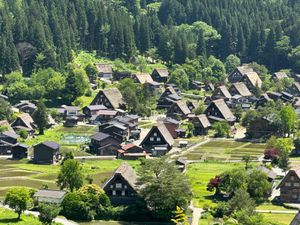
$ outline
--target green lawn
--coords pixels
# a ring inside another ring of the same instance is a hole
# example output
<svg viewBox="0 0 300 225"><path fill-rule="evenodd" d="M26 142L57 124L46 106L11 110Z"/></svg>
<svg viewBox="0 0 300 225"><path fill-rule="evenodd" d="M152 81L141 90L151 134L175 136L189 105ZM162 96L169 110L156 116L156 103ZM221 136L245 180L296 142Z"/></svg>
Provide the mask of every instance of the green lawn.
<svg viewBox="0 0 300 225"><path fill-rule="evenodd" d="M273 223L277 225L289 225L293 219L295 215L293 214L280 214L266 213L262 213L264 217L266 220L267 221Z"/></svg>
<svg viewBox="0 0 300 225"><path fill-rule="evenodd" d="M265 145L261 144L246 142L241 142L221 140L222 141L211 141L208 143L200 146L185 155L189 160L201 160L221 161L237 159L241 159L244 155L248 154L252 156L252 158L256 159L262 155L265 149Z"/></svg>
<svg viewBox="0 0 300 225"><path fill-rule="evenodd" d="M215 200L213 194L215 194L206 190L207 183L208 183L210 179L223 172L234 168L244 167L244 163L212 163L207 162L205 163L200 163L190 164L188 167L187 171L187 175L189 179L192 186L193 194L193 203L195 207L202 207L206 204L213 206L215 205Z"/></svg>
<svg viewBox="0 0 300 225"><path fill-rule="evenodd" d="M258 210L273 210L284 211L288 211L292 209L285 208L284 206L277 205L274 205L270 203L266 203L261 205L260 205L257 207L255 208Z"/></svg>
<svg viewBox="0 0 300 225"><path fill-rule="evenodd" d="M0 208L0 225L42 225L42 223L35 217L31 215L21 215L21 219L19 220L17 220L17 214L10 210ZM54 223L56 224L58 225L58 223Z"/></svg>

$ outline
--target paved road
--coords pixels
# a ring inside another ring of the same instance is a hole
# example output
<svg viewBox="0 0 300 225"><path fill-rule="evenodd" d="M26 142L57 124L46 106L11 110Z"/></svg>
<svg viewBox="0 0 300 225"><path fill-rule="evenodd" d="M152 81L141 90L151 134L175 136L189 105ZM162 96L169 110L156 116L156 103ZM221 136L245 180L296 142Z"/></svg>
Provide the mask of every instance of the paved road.
<svg viewBox="0 0 300 225"><path fill-rule="evenodd" d="M192 224L190 225L198 225L199 223L199 219L201 218L201 214L205 211L201 208L195 208L192 204L191 202L191 205L188 207L193 211Z"/></svg>

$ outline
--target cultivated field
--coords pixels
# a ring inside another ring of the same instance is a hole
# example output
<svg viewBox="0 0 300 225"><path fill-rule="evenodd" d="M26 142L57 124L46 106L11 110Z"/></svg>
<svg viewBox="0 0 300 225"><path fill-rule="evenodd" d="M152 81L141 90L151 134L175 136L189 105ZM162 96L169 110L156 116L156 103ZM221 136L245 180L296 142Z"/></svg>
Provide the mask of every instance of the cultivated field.
<svg viewBox="0 0 300 225"><path fill-rule="evenodd" d="M4 197L7 190L11 187L17 186L21 186L38 189L45 185L46 185L50 188L58 189L55 182L59 170L59 165L37 165L28 163L27 160L19 161L4 160L0 160L0 199ZM82 165L85 175L91 175L93 179L93 183L101 185L109 178L117 167L124 161L118 160L96 160L94 161L86 161L82 162ZM139 165L139 161L129 161L128 163L135 168Z"/></svg>
<svg viewBox="0 0 300 225"><path fill-rule="evenodd" d="M215 161L238 160L242 159L243 156L247 154L251 156L254 159L256 159L262 155L265 149L265 145L264 144L245 142L241 142L221 140L215 140L200 146L196 148L192 151L184 155L188 160L198 160Z"/></svg>

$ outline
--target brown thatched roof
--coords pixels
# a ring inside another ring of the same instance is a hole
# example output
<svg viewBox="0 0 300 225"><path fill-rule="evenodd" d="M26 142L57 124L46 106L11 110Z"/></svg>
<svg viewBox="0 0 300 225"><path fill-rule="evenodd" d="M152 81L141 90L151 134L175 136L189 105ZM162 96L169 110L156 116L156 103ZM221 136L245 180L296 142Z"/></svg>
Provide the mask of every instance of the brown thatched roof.
<svg viewBox="0 0 300 225"><path fill-rule="evenodd" d="M136 186L137 178L138 178L136 173L131 166L126 163L124 163L120 165L109 180L103 185L103 188L105 188L115 176L120 176L130 184L132 188L135 188Z"/></svg>
<svg viewBox="0 0 300 225"><path fill-rule="evenodd" d="M215 104L215 105L219 110L223 116L225 120L230 121L235 120L235 117L223 99L217 99L219 100L215 100L210 104Z"/></svg>
<svg viewBox="0 0 300 225"><path fill-rule="evenodd" d="M285 78L288 78L288 75L284 72L276 72L273 74L273 78L278 79L276 80L281 80Z"/></svg>
<svg viewBox="0 0 300 225"><path fill-rule="evenodd" d="M113 107L113 108L117 109L115 108L120 108L120 106L125 104L124 99L123 101L123 97L120 91L116 88L110 88L112 89L107 89L103 90L103 93L109 101Z"/></svg>
<svg viewBox="0 0 300 225"><path fill-rule="evenodd" d="M225 85L222 85L215 89L214 93L211 95L214 96L220 91L224 97L228 98L229 99L232 97L230 93Z"/></svg>
<svg viewBox="0 0 300 225"><path fill-rule="evenodd" d="M253 86L254 86L258 85L256 86L260 87L262 86L262 82L259 76L256 72L248 72L244 74L244 77L248 79Z"/></svg>
<svg viewBox="0 0 300 225"><path fill-rule="evenodd" d="M34 130L33 123L34 125L34 122L31 116L27 113L24 113L20 115L19 114L18 119L19 119L23 121L27 128Z"/></svg>
<svg viewBox="0 0 300 225"><path fill-rule="evenodd" d="M153 82L153 80L150 74L146 73L142 73L140 74L136 74L134 75L137 81L141 84L149 83Z"/></svg>
<svg viewBox="0 0 300 225"><path fill-rule="evenodd" d="M232 87L231 85L230 89L233 88L239 93L239 95L247 97L247 96L251 96L252 95L248 88L247 87L243 82L240 82L232 84Z"/></svg>
<svg viewBox="0 0 300 225"><path fill-rule="evenodd" d="M95 65L97 69L98 73L108 74L112 74L112 66L110 64L102 63L95 63Z"/></svg>
<svg viewBox="0 0 300 225"><path fill-rule="evenodd" d="M157 73L158 73L160 77L168 77L169 75L168 69L160 68L159 69L155 69Z"/></svg>
<svg viewBox="0 0 300 225"><path fill-rule="evenodd" d="M196 118L201 124L203 128L206 128L211 127L211 124L208 119L206 115L205 114L201 114L201 115L196 116Z"/></svg>
<svg viewBox="0 0 300 225"><path fill-rule="evenodd" d="M239 66L236 68L243 76L245 73L252 72L254 71L253 68L249 67L251 66L247 64L243 64L245 65Z"/></svg>
<svg viewBox="0 0 300 225"><path fill-rule="evenodd" d="M182 100L175 102L174 104L178 106L178 108L182 111L184 115L187 115L191 113L191 112L187 105L186 101Z"/></svg>

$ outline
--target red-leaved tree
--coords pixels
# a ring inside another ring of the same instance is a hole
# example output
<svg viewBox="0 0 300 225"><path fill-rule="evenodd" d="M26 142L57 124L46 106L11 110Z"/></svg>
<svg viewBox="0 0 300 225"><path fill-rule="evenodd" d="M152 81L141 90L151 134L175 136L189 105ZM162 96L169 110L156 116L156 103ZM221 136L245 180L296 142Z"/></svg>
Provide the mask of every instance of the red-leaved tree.
<svg viewBox="0 0 300 225"><path fill-rule="evenodd" d="M215 190L215 195L220 195L221 191L220 190L221 181L222 181L220 176L215 176L215 178L210 179L209 183L207 185L207 190L212 192L213 191Z"/></svg>

